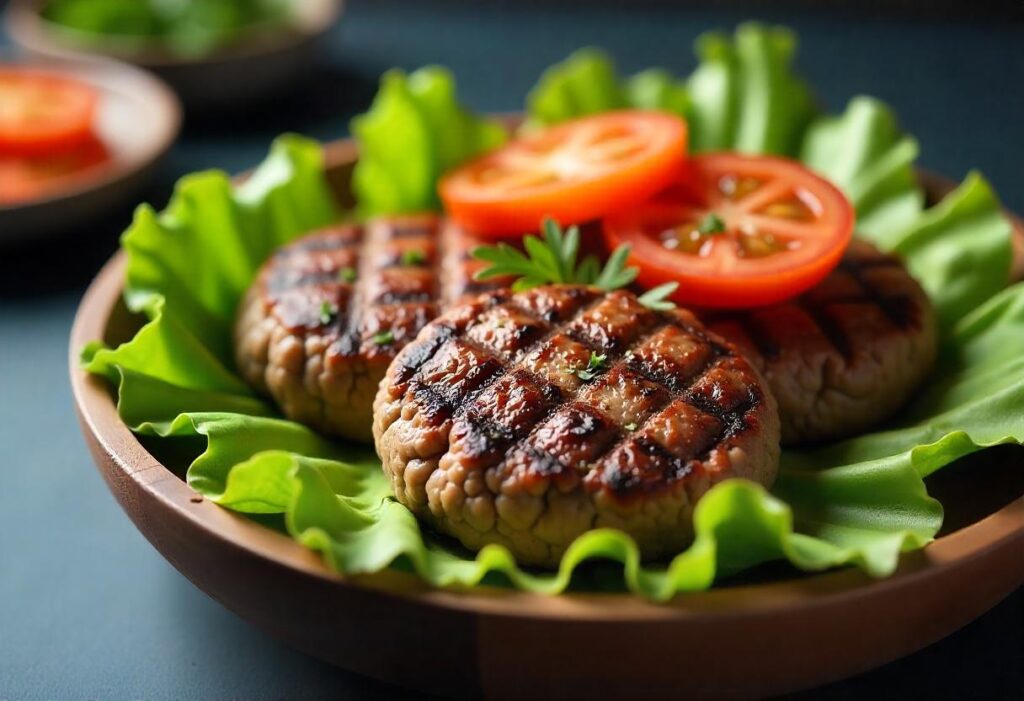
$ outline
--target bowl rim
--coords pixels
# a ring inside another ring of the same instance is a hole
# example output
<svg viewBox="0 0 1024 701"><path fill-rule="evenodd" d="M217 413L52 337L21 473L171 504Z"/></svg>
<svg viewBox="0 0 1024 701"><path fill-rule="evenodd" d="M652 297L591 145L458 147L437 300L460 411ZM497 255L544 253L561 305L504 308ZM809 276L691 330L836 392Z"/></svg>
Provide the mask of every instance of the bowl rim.
<svg viewBox="0 0 1024 701"><path fill-rule="evenodd" d="M15 44L36 52L65 57L100 56L155 70L220 65L283 52L324 34L334 26L345 11L346 0L325 0L325 10L315 23L308 27L289 27L289 31L279 32L251 31L257 27L246 28L240 41L195 57L183 56L163 47L151 46L134 49L114 46L92 48L60 40L52 23L42 17L41 12L46 0L12 0L4 13L4 25Z"/></svg>
<svg viewBox="0 0 1024 701"><path fill-rule="evenodd" d="M6 213L26 211L30 209L46 207L76 198L88 196L98 191L115 186L137 173L144 171L163 157L172 147L181 131L183 120L183 109L181 101L167 83L157 76L136 66L100 56L88 56L73 61L58 57L17 59L12 65L21 68L59 74L78 80L88 81L88 76L94 76L102 82L99 93L109 92L105 83L118 80L130 81L134 87L145 91L145 100L155 105L155 109L164 116L153 137L140 152L127 159L117 159L96 169L92 176L73 179L64 186L30 200L8 204L0 203L0 218Z"/></svg>
<svg viewBox="0 0 1024 701"><path fill-rule="evenodd" d="M680 594L661 604L630 593L564 593L554 596L484 585L462 588L434 588L414 574L389 569L377 574L349 576L332 571L319 555L282 534L205 500L148 452L118 415L114 399L105 379L88 373L80 366L80 350L87 342L104 338L111 314L122 297L126 255L119 250L103 267L86 292L77 311L70 336L69 369L74 400L83 427L125 477L224 546L246 552L270 563L345 587L356 587L416 601L429 607L499 617L585 621L665 621L708 618L729 619L800 609L846 604L865 596L890 594L897 589L909 590L932 576L963 567L993 551L1008 548L1024 548L1024 495L980 520L933 541L923 549L901 554L897 570L887 578L875 579L857 569L845 567L791 579L723 587ZM350 139L325 144L325 172L354 163L357 149ZM953 189L954 183L940 176L919 170L921 184L932 197L940 197ZM1024 221L1008 212L1018 238L1024 238Z"/></svg>

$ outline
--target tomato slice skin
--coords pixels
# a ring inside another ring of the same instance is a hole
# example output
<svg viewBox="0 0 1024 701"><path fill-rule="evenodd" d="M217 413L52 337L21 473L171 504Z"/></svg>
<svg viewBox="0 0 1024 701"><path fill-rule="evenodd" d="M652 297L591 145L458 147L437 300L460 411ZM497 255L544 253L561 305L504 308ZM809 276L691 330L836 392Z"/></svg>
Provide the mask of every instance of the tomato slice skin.
<svg viewBox="0 0 1024 701"><path fill-rule="evenodd" d="M110 152L99 139L93 137L71 150L58 154L34 158L0 155L0 206L10 206L24 203L54 194L91 177L94 171L110 161Z"/></svg>
<svg viewBox="0 0 1024 701"><path fill-rule="evenodd" d="M601 226L609 250L624 243L632 247L627 262L641 270L637 281L646 288L677 280L680 284L672 298L676 303L711 308L747 308L772 304L797 295L816 285L837 266L853 234L854 214L852 206L838 188L793 160L722 152L691 157L684 174L674 186L643 204L606 217Z"/></svg>
<svg viewBox="0 0 1024 701"><path fill-rule="evenodd" d="M40 157L73 150L92 138L92 127L98 102L97 92L90 86L59 75L33 69L9 68L0 67L0 154L11 156Z"/></svg>
<svg viewBox="0 0 1024 701"><path fill-rule="evenodd" d="M522 137L451 172L440 181L439 192L448 214L470 231L491 238L514 236L537 230L543 217L552 217L563 226L585 222L652 197L678 178L686 159L687 129L685 121L665 113L628 110L601 114L566 122Z"/></svg>

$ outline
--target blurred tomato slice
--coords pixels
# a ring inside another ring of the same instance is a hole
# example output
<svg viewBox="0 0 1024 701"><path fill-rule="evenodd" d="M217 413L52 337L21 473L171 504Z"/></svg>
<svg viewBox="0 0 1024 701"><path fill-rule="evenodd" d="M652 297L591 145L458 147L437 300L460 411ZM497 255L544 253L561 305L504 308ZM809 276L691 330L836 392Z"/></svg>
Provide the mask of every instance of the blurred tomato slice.
<svg viewBox="0 0 1024 701"><path fill-rule="evenodd" d="M92 126L99 97L94 89L80 82L54 74L31 69L0 67L0 155L38 157L51 155L72 150L92 138Z"/></svg>

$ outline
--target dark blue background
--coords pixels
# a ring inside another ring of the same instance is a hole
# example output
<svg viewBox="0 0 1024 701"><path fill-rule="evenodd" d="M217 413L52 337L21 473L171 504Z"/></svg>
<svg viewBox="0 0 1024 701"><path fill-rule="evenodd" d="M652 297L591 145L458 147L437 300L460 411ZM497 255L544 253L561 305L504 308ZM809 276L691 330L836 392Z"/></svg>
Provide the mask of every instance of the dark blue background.
<svg viewBox="0 0 1024 701"><path fill-rule="evenodd" d="M145 542L117 507L94 470L75 423L65 371L67 332L84 285L113 249L130 213L126 210L105 225L84 227L59 243L0 250L0 699L60 698L145 699L383 697L397 690L339 671L288 649L235 617L192 587ZM393 65L411 68L436 61L454 68L463 97L482 110L515 110L541 69L583 44L603 45L613 53L626 71L659 64L686 73L693 67L692 40L702 29L729 28L749 15L738 11L590 8L583 3L561 9L477 3L353 3L326 50L325 66L297 88L297 95L225 116L191 119L148 198L162 205L176 176L205 166L241 170L259 161L273 135L289 129L328 139L344 135L348 118L367 104L379 73ZM932 23L858 13L831 15L807 11L756 13L759 18L787 23L801 33L800 66L829 108L837 111L853 94L869 93L890 102L923 145L922 164L958 179L975 166L990 178L1009 206L1024 211L1024 185L1018 172L1024 151L1024 31L1019 24L994 21L979 25L963 19ZM1020 698L1024 690L1024 592L1020 592L955 636L905 660L814 693L820 698Z"/></svg>

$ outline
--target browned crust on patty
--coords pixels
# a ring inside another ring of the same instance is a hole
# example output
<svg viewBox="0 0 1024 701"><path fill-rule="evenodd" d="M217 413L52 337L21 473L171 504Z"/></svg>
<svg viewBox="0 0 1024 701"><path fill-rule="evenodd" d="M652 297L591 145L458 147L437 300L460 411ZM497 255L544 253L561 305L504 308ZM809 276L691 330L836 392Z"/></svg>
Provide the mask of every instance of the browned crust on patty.
<svg viewBox="0 0 1024 701"><path fill-rule="evenodd" d="M280 249L265 263L239 308L235 332L237 366L244 378L260 391L273 397L285 415L327 433L368 442L371 438L372 402L379 382L392 359L437 314L441 306L500 284L475 282L472 275L482 266L468 255L476 241L456 227L432 214L377 218L364 225L340 224L308 235Z"/></svg>
<svg viewBox="0 0 1024 701"><path fill-rule="evenodd" d="M887 418L904 405L929 374L934 363L937 345L934 312L926 294L897 257L881 253L866 241L853 240L839 266L824 281L796 299L762 309L728 313L712 312L701 315L710 329L734 342L762 373L779 403L783 445L834 439L857 434Z"/></svg>
<svg viewBox="0 0 1024 701"><path fill-rule="evenodd" d="M692 539L692 509L698 498L715 483L728 477L746 477L768 486L774 481L779 453L777 409L757 373L732 345L709 332L687 311L654 312L640 304L631 292L559 285L520 293L496 292L455 308L427 326L397 357L380 387L374 410L374 439L397 498L415 513L474 549L493 542L509 546L523 562L553 566L574 538L592 528L606 526L624 529L636 538L646 558L677 552ZM605 361L592 378L585 370L592 353L604 354Z"/></svg>

